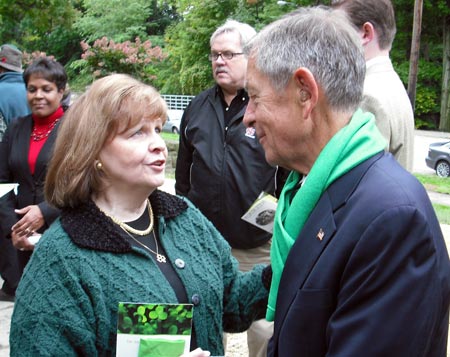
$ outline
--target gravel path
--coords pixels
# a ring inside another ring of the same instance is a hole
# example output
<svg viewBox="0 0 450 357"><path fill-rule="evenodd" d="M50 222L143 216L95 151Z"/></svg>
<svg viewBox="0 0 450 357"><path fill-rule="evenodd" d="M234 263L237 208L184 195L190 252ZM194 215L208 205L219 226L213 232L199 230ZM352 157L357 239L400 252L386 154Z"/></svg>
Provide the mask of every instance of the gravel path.
<svg viewBox="0 0 450 357"><path fill-rule="evenodd" d="M247 357L248 353L246 333L245 332L243 333L227 334L227 347L226 354L225 352L226 357Z"/></svg>

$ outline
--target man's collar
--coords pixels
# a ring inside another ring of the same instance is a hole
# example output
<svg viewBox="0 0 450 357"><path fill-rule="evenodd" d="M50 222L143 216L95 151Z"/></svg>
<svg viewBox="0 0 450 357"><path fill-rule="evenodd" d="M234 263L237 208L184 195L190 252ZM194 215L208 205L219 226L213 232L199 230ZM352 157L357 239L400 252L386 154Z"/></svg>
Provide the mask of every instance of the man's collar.
<svg viewBox="0 0 450 357"><path fill-rule="evenodd" d="M215 95L219 97L224 100L224 94L222 88L218 85L216 85L216 88ZM247 93L245 89L243 88L238 90L236 96L234 97L241 96L247 96Z"/></svg>

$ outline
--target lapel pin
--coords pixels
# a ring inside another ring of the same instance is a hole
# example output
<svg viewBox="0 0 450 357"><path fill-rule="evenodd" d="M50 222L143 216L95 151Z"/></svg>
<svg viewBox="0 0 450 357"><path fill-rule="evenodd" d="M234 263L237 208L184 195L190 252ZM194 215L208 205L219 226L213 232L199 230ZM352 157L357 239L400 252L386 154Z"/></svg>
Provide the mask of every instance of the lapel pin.
<svg viewBox="0 0 450 357"><path fill-rule="evenodd" d="M320 228L319 232L317 234L317 236L316 236L318 240L322 241L323 238L325 234L322 228Z"/></svg>

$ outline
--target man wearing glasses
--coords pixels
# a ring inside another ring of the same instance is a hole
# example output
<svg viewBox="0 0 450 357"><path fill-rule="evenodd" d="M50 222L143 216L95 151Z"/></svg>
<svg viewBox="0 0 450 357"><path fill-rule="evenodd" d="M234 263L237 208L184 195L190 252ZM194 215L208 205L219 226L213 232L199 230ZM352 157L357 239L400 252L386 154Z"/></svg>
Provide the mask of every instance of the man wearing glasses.
<svg viewBox="0 0 450 357"><path fill-rule="evenodd" d="M263 190L275 196L282 187L280 182L283 170L270 166L265 159L264 152L257 139L254 128L245 128L242 122L248 101L248 96L244 88L247 62L247 58L242 52L243 47L257 32L250 26L233 20L229 20L212 34L210 41L211 50L209 55L216 85L196 96L185 110L180 126L180 142L176 167L176 192L189 198L210 220L227 240L232 248L232 253L238 260L242 271L250 270L256 263L270 264L270 246L271 234L240 219ZM252 325L247 333L249 356L266 356L267 343L272 334L272 324L260 319Z"/></svg>

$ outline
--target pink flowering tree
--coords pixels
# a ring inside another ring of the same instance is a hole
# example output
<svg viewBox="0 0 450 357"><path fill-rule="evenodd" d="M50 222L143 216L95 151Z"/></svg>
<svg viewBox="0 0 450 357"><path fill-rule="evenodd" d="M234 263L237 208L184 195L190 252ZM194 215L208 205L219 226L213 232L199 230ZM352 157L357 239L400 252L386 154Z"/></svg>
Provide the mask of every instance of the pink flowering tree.
<svg viewBox="0 0 450 357"><path fill-rule="evenodd" d="M38 58L43 57L47 57L53 60L55 60L55 57L52 55L48 55L44 52L39 51L35 51L31 53L25 52L23 52L22 62L25 67L32 63L32 62Z"/></svg>
<svg viewBox="0 0 450 357"><path fill-rule="evenodd" d="M128 41L121 43L117 43L106 37L96 40L92 46L82 40L81 45L83 52L79 65L83 66L83 72L91 74L94 79L106 76L112 73L124 73L148 83L152 82L156 77L155 64L162 61L166 56L162 51L162 49L158 46L153 47L149 40L142 42L138 36L134 42Z"/></svg>

